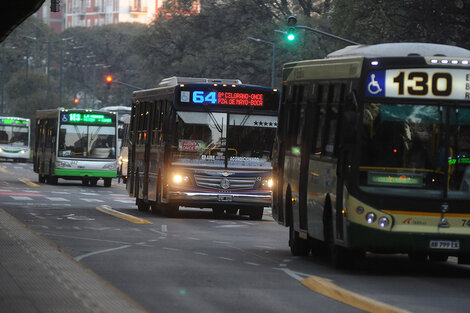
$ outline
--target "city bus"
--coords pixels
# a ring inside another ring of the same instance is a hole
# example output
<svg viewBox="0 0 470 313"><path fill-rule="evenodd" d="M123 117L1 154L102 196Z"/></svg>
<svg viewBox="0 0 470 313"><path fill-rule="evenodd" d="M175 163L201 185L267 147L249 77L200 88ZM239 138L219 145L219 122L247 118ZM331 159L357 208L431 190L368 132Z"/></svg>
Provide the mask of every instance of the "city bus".
<svg viewBox="0 0 470 313"><path fill-rule="evenodd" d="M273 172L276 179L273 195L273 217L280 224L289 227L289 245L293 255L307 255L311 252L328 251L335 266L347 266L363 257L365 252L380 253L405 253L413 260L428 261L446 261L449 256L458 257L459 263L469 264L470 258L470 150L470 51L453 46L419 43L393 43L387 44L350 46L332 53L325 58L288 63L283 66L283 86L278 127L273 152Z"/></svg>
<svg viewBox="0 0 470 313"><path fill-rule="evenodd" d="M38 181L42 183L57 184L59 178L67 180L81 180L83 186L96 186L99 179L103 179L105 187L110 187L112 183L112 178L117 177L117 122L116 113L96 110L74 109L67 109L60 108L56 109L36 111L35 144L33 158L34 170L38 175Z"/></svg>
<svg viewBox="0 0 470 313"><path fill-rule="evenodd" d="M17 162L26 162L30 157L30 119L18 117L14 117L0 116L0 159L11 159Z"/></svg>
<svg viewBox="0 0 470 313"><path fill-rule="evenodd" d="M217 215L224 213L246 215L251 219L262 220L264 207L270 207L272 194L272 174L271 155L277 120L277 114L279 103L279 92L275 89L258 86L242 84L240 80L178 77L163 79L155 89L134 91L130 129L129 156L127 188L129 194L135 198L139 210L160 210L169 215L173 215L180 207L209 208Z"/></svg>
<svg viewBox="0 0 470 313"><path fill-rule="evenodd" d="M131 107L129 106L108 106L100 109L100 110L108 112L114 112L117 114L118 130L118 143L117 145L118 149L121 147L124 134L125 120L130 116L131 112Z"/></svg>

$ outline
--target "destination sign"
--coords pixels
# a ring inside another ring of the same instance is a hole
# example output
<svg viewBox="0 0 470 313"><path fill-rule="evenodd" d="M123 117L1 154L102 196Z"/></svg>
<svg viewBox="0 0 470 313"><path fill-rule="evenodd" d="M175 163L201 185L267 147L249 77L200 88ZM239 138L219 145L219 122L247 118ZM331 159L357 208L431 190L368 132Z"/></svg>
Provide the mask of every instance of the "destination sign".
<svg viewBox="0 0 470 313"><path fill-rule="evenodd" d="M183 103L204 104L223 105L246 106L264 106L264 96L262 93L242 92L226 92L218 91L196 90L191 91L181 91L181 95L180 100Z"/></svg>
<svg viewBox="0 0 470 313"><path fill-rule="evenodd" d="M113 122L113 117L102 114L92 113L62 112L64 113L61 113L61 122L64 123L90 124L112 124Z"/></svg>
<svg viewBox="0 0 470 313"><path fill-rule="evenodd" d="M26 120L21 120L9 118L0 118L0 125L5 125L22 126L28 126L28 121Z"/></svg>
<svg viewBox="0 0 470 313"><path fill-rule="evenodd" d="M370 72L367 77L365 94L369 97L415 98L461 100L470 100L470 70L460 69L432 68L413 68L409 69L395 69Z"/></svg>
<svg viewBox="0 0 470 313"><path fill-rule="evenodd" d="M368 172L368 185L396 185L400 186L421 187L424 185L424 180L422 175L416 174L406 174L392 173L372 172Z"/></svg>

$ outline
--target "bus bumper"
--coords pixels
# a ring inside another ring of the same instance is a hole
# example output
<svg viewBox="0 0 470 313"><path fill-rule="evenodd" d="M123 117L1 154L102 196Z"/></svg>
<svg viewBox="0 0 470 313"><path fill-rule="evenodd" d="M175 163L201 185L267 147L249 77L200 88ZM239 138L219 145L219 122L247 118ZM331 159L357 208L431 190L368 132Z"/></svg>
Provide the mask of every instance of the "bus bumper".
<svg viewBox="0 0 470 313"><path fill-rule="evenodd" d="M470 234L452 234L409 232L383 231L354 223L350 223L348 234L348 247L350 248L379 253L411 253L438 254L470 257ZM431 241L454 242L458 242L460 248L456 249L451 249L431 248Z"/></svg>
<svg viewBox="0 0 470 313"><path fill-rule="evenodd" d="M207 205L242 205L271 206L272 192L260 193L223 193L211 192L189 191L181 191L169 190L168 195L170 202L178 202L182 205L194 206Z"/></svg>

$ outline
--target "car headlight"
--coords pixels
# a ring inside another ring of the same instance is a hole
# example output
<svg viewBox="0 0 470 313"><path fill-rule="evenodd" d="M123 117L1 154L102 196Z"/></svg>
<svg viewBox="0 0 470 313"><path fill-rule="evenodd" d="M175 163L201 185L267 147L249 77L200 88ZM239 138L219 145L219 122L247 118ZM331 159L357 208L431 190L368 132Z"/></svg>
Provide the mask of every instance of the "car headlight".
<svg viewBox="0 0 470 313"><path fill-rule="evenodd" d="M114 161L116 162L106 164L101 168L106 169L114 169L112 170L116 169L117 165L117 161Z"/></svg>
<svg viewBox="0 0 470 313"><path fill-rule="evenodd" d="M25 154L26 152L26 150L21 150L20 152L21 154Z"/></svg>
<svg viewBox="0 0 470 313"><path fill-rule="evenodd" d="M366 216L365 219L366 217L366 222L370 224L374 223L376 221L377 217L375 213L371 212L369 212L369 214L368 212Z"/></svg>

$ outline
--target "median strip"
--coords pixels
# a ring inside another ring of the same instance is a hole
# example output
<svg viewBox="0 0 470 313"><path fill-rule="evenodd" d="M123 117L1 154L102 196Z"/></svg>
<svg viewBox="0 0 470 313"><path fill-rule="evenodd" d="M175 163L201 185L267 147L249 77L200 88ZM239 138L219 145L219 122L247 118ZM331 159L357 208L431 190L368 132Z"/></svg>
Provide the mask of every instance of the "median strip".
<svg viewBox="0 0 470 313"><path fill-rule="evenodd" d="M41 186L37 184L29 180L30 179L22 178L24 179L19 179L19 181L20 181L27 185L31 187L39 187Z"/></svg>
<svg viewBox="0 0 470 313"><path fill-rule="evenodd" d="M147 220L140 218L127 214L114 210L109 206L105 205L101 205L101 206L96 207L97 210L103 213L111 215L115 217L123 219L133 223L140 224L153 224L153 223Z"/></svg>
<svg viewBox="0 0 470 313"><path fill-rule="evenodd" d="M346 290L323 278L312 276L299 281L305 286L311 290L318 293L341 302L364 311L374 313L410 313L409 311L398 308L385 303L374 300L353 292Z"/></svg>

